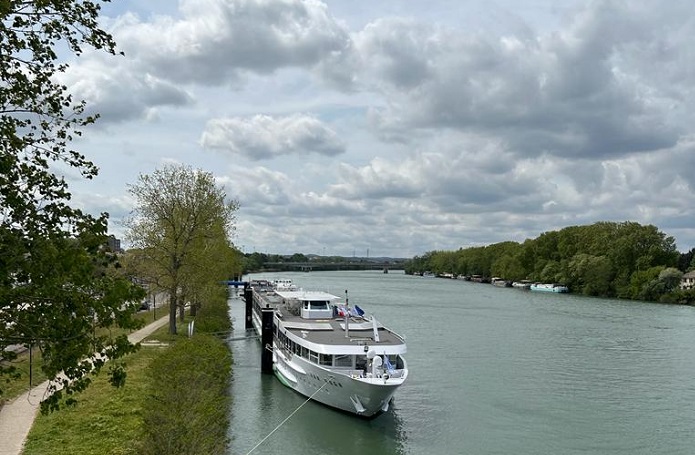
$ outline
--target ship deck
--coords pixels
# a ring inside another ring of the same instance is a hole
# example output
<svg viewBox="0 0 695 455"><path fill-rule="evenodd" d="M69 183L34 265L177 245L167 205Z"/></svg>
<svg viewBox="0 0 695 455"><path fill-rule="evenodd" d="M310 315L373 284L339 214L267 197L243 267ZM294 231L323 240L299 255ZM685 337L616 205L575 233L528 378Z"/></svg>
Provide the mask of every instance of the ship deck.
<svg viewBox="0 0 695 455"><path fill-rule="evenodd" d="M291 313L285 305L283 297L271 291L258 293L262 303L261 307L273 308L278 319L282 321L282 325L291 333L300 338L317 344L333 346L368 346L373 347L404 346L405 342L400 336L377 321L378 342L374 341L373 321L359 317L350 317L348 325L348 337L345 331L345 317L340 317L325 319L306 319Z"/></svg>

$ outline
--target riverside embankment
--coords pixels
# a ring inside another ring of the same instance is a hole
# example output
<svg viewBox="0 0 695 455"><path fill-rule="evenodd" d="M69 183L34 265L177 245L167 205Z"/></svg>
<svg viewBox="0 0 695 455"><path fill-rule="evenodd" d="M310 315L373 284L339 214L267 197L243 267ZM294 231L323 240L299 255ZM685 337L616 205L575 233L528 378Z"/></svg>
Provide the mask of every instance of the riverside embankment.
<svg viewBox="0 0 695 455"><path fill-rule="evenodd" d="M20 455L27 436L40 409L40 402L44 398L49 385L48 380L42 383L7 403L0 410L0 451L0 455ZM128 338L131 343L138 343L158 329L168 323L168 316L165 316L130 334Z"/></svg>

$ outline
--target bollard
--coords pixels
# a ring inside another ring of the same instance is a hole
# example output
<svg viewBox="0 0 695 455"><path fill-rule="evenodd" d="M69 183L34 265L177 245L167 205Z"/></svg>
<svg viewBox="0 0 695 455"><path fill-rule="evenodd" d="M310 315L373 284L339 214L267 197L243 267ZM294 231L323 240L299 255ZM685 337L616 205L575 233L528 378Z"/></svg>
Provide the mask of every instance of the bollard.
<svg viewBox="0 0 695 455"><path fill-rule="evenodd" d="M262 313L261 354L261 372L273 374L273 334L274 336L273 322L274 310L270 308L263 308Z"/></svg>
<svg viewBox="0 0 695 455"><path fill-rule="evenodd" d="M248 285L244 287L245 309L245 329L250 329L254 328L252 319L253 297L253 291Z"/></svg>

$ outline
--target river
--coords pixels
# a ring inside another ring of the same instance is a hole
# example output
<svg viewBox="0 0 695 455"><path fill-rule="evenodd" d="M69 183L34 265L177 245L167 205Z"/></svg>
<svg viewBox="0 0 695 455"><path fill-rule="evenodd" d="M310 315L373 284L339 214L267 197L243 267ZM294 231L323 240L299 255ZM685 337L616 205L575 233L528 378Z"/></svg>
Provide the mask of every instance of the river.
<svg viewBox="0 0 695 455"><path fill-rule="evenodd" d="M256 278L289 278L306 289L326 290L342 297L347 289L350 300L407 339L410 379L397 391L390 411L368 422L309 401L304 406L305 398L280 384L274 376L260 374L260 344L256 339L230 341L235 359L232 385L231 454L247 454L265 438L252 454L399 454L535 454L695 454L695 308L628 301L598 299L562 294L546 294L455 280L408 276L399 271L343 271L252 275ZM241 300L230 299L236 338L244 335L244 306Z"/></svg>

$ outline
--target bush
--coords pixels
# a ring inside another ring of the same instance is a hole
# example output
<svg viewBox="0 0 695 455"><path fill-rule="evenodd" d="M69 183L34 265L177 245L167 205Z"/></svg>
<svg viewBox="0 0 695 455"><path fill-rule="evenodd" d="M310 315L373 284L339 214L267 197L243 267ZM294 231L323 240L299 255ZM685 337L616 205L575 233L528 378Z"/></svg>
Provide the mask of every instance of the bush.
<svg viewBox="0 0 695 455"><path fill-rule="evenodd" d="M151 380L151 400L144 413L144 420L146 436L142 454L224 454L227 450L229 417L228 412L230 402L229 387L232 360L231 353L223 341L209 335L197 335L191 338L178 341L152 362L149 372Z"/></svg>
<svg viewBox="0 0 695 455"><path fill-rule="evenodd" d="M208 295L206 300L197 311L196 315L195 330L200 333L221 334L227 334L231 329L231 321L229 315L229 308L227 298L228 292L226 288L220 286Z"/></svg>
<svg viewBox="0 0 695 455"><path fill-rule="evenodd" d="M660 302L665 303L670 303L695 306L695 289L683 290L678 289L670 293L666 294L661 297Z"/></svg>

